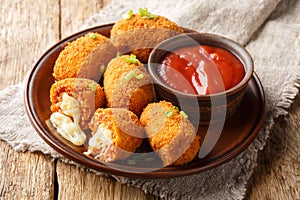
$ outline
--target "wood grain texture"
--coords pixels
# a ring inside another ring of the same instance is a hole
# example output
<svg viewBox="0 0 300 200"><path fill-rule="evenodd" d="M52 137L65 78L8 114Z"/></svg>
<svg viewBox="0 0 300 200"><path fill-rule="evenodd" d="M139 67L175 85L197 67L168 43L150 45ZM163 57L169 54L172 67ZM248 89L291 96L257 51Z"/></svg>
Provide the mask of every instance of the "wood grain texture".
<svg viewBox="0 0 300 200"><path fill-rule="evenodd" d="M5 199L9 200L18 199L34 199L38 200L43 199L53 199L54 195L54 178L55 168L54 163L48 158L41 154L28 152L26 153L17 153L10 147L2 141L0 143L0 178L0 200Z"/></svg>
<svg viewBox="0 0 300 200"><path fill-rule="evenodd" d="M293 200L300 199L300 97L299 95L290 109L290 113L285 121L283 116L276 120L276 123L281 125L275 127L271 132L270 138L269 138L263 151L259 153L258 164L254 171L253 175L249 182L247 199L255 200L258 199L271 199Z"/></svg>
<svg viewBox="0 0 300 200"><path fill-rule="evenodd" d="M67 165L64 163L59 161L57 164L57 173L59 189L58 194L58 199L62 200L67 199L83 199L87 200L91 199L108 200L134 199L144 200L149 199L147 200L156 199L151 195L145 195L141 190L123 185L110 178L98 176L93 173L85 172L77 167L71 165Z"/></svg>
<svg viewBox="0 0 300 200"><path fill-rule="evenodd" d="M34 1L30 0L18 0L10 1L0 0L1 9L0 22L0 32L1 36L0 43L1 50L0 55L0 72L1 76L0 83L0 89L2 89L6 86L22 81L26 72L32 68L34 64L41 55L45 51L58 40L59 4L58 0L50 0L46 6L43 0L38 0Z"/></svg>
<svg viewBox="0 0 300 200"><path fill-rule="evenodd" d="M103 5L103 1L101 0L91 0L87 2L88 1L72 0L61 0L61 38L64 38L78 31L83 22L95 13L99 12L99 11Z"/></svg>
<svg viewBox="0 0 300 200"><path fill-rule="evenodd" d="M18 0L12 1L0 0L0 45L1 49L0 54L0 89L12 84L22 81L26 72L32 68L34 63L43 52L58 39L58 29L57 25L59 20L58 15L58 1L49 1L49 6L45 5L43 0ZM41 154L23 153L18 153L1 140L0 145L0 200L5 199L9 200L16 199L53 199L54 189L54 179L55 167L53 162L48 158Z"/></svg>

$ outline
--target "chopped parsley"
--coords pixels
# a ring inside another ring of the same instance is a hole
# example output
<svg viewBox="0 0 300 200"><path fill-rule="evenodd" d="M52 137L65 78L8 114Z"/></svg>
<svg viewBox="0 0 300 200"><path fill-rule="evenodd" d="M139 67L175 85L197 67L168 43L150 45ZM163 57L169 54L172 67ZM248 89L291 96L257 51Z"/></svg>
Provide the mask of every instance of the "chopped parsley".
<svg viewBox="0 0 300 200"><path fill-rule="evenodd" d="M92 33L89 35L90 40L91 39L95 39L96 38L96 34Z"/></svg>

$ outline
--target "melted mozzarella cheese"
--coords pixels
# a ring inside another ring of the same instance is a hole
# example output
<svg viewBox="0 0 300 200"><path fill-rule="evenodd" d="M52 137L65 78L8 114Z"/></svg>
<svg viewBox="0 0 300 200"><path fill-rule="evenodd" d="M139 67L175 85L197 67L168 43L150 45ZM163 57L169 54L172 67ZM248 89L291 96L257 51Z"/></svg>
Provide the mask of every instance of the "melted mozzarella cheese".
<svg viewBox="0 0 300 200"><path fill-rule="evenodd" d="M86 136L82 129L81 129L79 125L80 113L80 106L77 100L66 93L64 93L62 97L62 101L60 105L60 107L63 113L57 112L52 113L50 117L50 120L53 125L57 130L58 133L66 139L71 142L75 145L80 146L84 144L86 140ZM72 121L70 117L72 117L74 121L75 122Z"/></svg>
<svg viewBox="0 0 300 200"><path fill-rule="evenodd" d="M77 100L74 98L70 96L66 93L63 93L62 100L60 107L63 113L66 115L73 117L74 122L75 124L79 124L80 114L80 106Z"/></svg>
<svg viewBox="0 0 300 200"><path fill-rule="evenodd" d="M73 121L67 116L58 112L51 113L50 120L53 125L57 130L58 133L63 137L74 144L75 145L80 146L84 144L86 140L86 136L85 134L81 129L78 124L73 123Z"/></svg>
<svg viewBox="0 0 300 200"><path fill-rule="evenodd" d="M106 128L101 124L98 128L95 134L90 138L89 143L89 148L88 152L90 153L94 153L97 152L95 158L97 158L101 160L101 157L107 154L112 144L112 140L111 135L112 135L111 130L110 130ZM108 155L107 159L104 160L106 161L110 161Z"/></svg>

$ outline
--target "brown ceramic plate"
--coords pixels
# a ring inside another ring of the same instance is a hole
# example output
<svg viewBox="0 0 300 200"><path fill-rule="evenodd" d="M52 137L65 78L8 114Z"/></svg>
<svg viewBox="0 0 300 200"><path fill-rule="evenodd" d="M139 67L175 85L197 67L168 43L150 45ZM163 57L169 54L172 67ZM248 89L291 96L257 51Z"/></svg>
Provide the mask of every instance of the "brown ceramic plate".
<svg viewBox="0 0 300 200"><path fill-rule="evenodd" d="M64 47L66 43L86 34L91 31L100 33L109 37L112 24L109 24L85 30L75 34L61 41L48 50L39 60L34 67L29 77L26 89L25 100L27 112L31 122L38 133L50 146L63 155L68 158L87 167L106 173L117 175L133 177L156 178L164 178L189 175L202 172L211 169L231 160L243 151L254 139L258 133L264 120L265 110L265 100L263 88L256 74L254 74L247 87L245 95L240 108L237 113L226 121L220 137L218 141L210 153L203 158L196 158L191 162L183 166L175 167L167 167L153 171L150 166L144 167L126 166L121 164L113 163L108 166L106 164L84 155L85 148L73 145L58 135L47 125L47 121L51 113L50 109L49 90L54 81L52 74L54 64L60 52ZM204 126L199 129L205 130L208 127Z"/></svg>

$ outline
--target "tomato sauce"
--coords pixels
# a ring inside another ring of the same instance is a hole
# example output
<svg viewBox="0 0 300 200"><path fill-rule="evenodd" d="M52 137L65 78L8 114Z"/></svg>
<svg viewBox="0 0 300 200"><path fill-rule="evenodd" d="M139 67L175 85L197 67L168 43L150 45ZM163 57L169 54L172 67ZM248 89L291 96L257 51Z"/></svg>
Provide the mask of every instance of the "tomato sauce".
<svg viewBox="0 0 300 200"><path fill-rule="evenodd" d="M245 75L245 71L243 66L239 59L230 52L224 49L212 46L202 45L197 45L199 46L186 47L172 51L164 56L161 63L158 68L158 72L160 79L166 83L170 87L183 92L193 94L213 94L227 90L235 86L242 80Z"/></svg>

